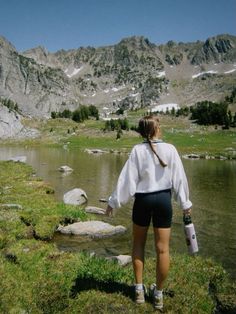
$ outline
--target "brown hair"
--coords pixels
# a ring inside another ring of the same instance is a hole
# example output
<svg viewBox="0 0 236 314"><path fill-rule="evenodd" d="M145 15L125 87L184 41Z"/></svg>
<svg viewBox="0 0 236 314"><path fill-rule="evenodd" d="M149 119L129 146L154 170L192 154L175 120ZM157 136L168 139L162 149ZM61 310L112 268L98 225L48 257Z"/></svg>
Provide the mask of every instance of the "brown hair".
<svg viewBox="0 0 236 314"><path fill-rule="evenodd" d="M159 120L157 116L152 115L148 115L140 119L138 128L140 133L142 137L146 139L151 149L158 159L162 167L166 167L167 165L158 155L152 144L151 140L156 134L160 124L159 125Z"/></svg>

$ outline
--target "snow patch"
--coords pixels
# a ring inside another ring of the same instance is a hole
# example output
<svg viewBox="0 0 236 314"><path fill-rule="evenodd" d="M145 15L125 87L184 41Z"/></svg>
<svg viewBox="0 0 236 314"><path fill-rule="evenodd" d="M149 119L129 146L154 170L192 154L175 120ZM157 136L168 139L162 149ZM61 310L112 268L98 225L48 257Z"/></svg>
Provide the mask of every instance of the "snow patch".
<svg viewBox="0 0 236 314"><path fill-rule="evenodd" d="M162 71L158 73L157 77L160 77L158 78L163 77L166 75L165 71Z"/></svg>
<svg viewBox="0 0 236 314"><path fill-rule="evenodd" d="M135 93L133 94L129 94L130 97L136 97L140 94L139 93Z"/></svg>
<svg viewBox="0 0 236 314"><path fill-rule="evenodd" d="M232 73L236 71L236 69L231 69L231 70L224 72L224 74L228 74Z"/></svg>
<svg viewBox="0 0 236 314"><path fill-rule="evenodd" d="M211 71L201 72L197 74L193 75L192 76L193 79L203 75L206 74L217 74L218 72L219 71L209 70Z"/></svg>
<svg viewBox="0 0 236 314"><path fill-rule="evenodd" d="M82 69L83 67L79 68L76 68L72 69L72 73L68 68L65 70L66 75L70 78L74 76L79 73Z"/></svg>
<svg viewBox="0 0 236 314"><path fill-rule="evenodd" d="M173 107L176 110L180 109L179 105L175 103L166 103L168 104L163 104L155 106L155 107L150 110L151 112L155 112L159 111L160 112L164 112L164 113L168 110L170 111Z"/></svg>

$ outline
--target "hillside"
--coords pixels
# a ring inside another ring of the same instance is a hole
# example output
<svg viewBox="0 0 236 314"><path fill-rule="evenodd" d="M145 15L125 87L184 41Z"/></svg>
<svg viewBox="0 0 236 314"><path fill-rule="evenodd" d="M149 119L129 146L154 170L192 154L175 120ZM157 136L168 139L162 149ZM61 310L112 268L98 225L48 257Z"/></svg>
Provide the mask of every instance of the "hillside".
<svg viewBox="0 0 236 314"><path fill-rule="evenodd" d="M39 47L20 53L4 38L0 36L0 97L16 101L23 115L46 118L50 117L52 111L61 111L67 108L74 111L80 104L88 105L92 104L97 106L101 114L116 110L117 108L132 109L166 103L177 103L181 105L191 105L198 101L207 99L213 101L219 101L231 92L236 82L236 37L229 35L220 35L208 39L204 42L184 43L177 43L170 41L164 45L157 45L152 43L144 37L133 37L122 39L117 45L96 48L90 47L82 47L68 51L62 50L55 53L50 53L44 47Z"/></svg>

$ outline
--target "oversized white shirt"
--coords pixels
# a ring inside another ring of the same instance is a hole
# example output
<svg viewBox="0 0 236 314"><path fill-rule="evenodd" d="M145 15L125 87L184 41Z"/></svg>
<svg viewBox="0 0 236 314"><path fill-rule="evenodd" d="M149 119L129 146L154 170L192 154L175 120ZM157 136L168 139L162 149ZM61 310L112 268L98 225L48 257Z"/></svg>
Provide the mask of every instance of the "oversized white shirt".
<svg viewBox="0 0 236 314"><path fill-rule="evenodd" d="M159 156L167 166L163 168L160 164L158 159L151 149L148 143L141 143L134 146L129 157L124 166L119 176L116 188L108 200L108 204L113 208L118 208L125 204L137 193L146 193L159 191L169 189L173 191L175 199L183 210L188 209L193 205L189 199L189 191L188 184L182 162L176 149L173 145L160 141L153 141L152 143Z"/></svg>

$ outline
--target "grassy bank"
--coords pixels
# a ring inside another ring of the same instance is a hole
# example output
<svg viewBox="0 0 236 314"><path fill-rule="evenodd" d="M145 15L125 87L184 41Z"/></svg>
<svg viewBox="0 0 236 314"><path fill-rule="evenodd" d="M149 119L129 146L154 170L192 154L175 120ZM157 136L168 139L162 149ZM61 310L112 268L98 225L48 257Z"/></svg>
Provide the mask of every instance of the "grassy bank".
<svg viewBox="0 0 236 314"><path fill-rule="evenodd" d="M131 266L122 267L113 262L97 257L90 257L83 252L73 253L59 251L51 240L59 223L64 224L78 220L91 219L79 208L62 204L55 201L52 187L36 177L31 167L20 163L6 162L0 162L0 283L0 313L113 313L152 313L153 309L150 298L143 306L136 306L133 301L133 278ZM200 257L193 258L189 256L174 254L171 261L171 270L166 284L165 295L165 313L214 313L216 309L223 313L232 313L236 306L235 302L236 286L229 279L224 269L209 259L205 260ZM155 263L154 259L147 259L145 267L145 274L144 281L148 285L154 281ZM8 204L12 204L9 208Z"/></svg>
<svg viewBox="0 0 236 314"><path fill-rule="evenodd" d="M129 151L133 146L141 141L140 135L133 131L124 131L120 139L116 139L117 131L105 132L103 130L105 125L105 121L87 120L80 124L68 119L49 119L48 121L30 120L25 120L24 124L30 127L36 128L41 131L41 136L37 139L21 141L21 144L30 146L35 145L47 145L54 146L67 144L68 147L74 149L97 148L110 150ZM188 118L178 117L177 119L167 115L160 115L163 139L175 145L181 154L185 154L194 153L203 156L224 156L231 159L236 159L236 131L233 127L229 130L222 130L219 126L217 130L211 126L200 126L191 122ZM144 109L136 112L129 112L127 116L130 126L137 126L139 118L144 114ZM12 145L17 141L11 141ZM9 141L4 142L9 144Z"/></svg>

